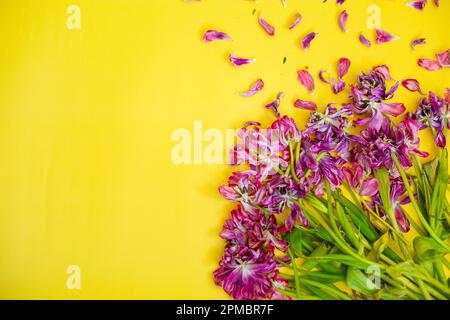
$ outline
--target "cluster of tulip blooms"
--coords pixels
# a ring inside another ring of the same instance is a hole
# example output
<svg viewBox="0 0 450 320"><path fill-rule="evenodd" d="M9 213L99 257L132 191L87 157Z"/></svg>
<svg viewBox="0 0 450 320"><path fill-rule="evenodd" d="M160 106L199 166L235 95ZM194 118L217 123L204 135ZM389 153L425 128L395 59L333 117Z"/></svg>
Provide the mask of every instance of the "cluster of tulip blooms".
<svg viewBox="0 0 450 320"><path fill-rule="evenodd" d="M268 129L255 122L247 122L239 132L237 143L232 151L233 165L245 169L233 173L219 191L228 200L237 204L220 235L227 243L213 280L235 299L450 299L450 292L446 271L450 265L445 255L450 253L448 238L450 230L450 206L446 198L448 182L448 161L445 136L449 126L450 89L441 94L430 93L421 97L415 112L408 113L402 103L390 102L399 84L388 89L389 69L385 66L380 66L358 76L356 83L352 85L348 102L341 105L330 104L320 113L314 104L298 102L295 106L311 111L310 118L302 131L293 119L278 112L279 103L270 104L277 118ZM427 130L434 136L435 146L432 157L420 148L420 130Z"/></svg>

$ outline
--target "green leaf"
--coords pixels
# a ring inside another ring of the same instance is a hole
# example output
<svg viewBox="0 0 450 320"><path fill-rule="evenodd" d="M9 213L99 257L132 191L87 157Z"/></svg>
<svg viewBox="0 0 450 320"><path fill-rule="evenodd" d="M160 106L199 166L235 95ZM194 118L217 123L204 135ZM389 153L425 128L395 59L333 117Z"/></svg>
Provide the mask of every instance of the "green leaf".
<svg viewBox="0 0 450 320"><path fill-rule="evenodd" d="M359 269L366 269L370 264L362 262L363 261L358 260L351 256L343 254L329 254L323 256L309 257L308 259L316 260L321 261L333 261L337 262Z"/></svg>
<svg viewBox="0 0 450 320"><path fill-rule="evenodd" d="M346 283L348 287L360 293L370 296L374 295L379 289L376 288L370 278L364 273L360 270L350 267L347 271L346 279Z"/></svg>
<svg viewBox="0 0 450 320"><path fill-rule="evenodd" d="M436 259L440 258L441 254L445 253L445 251L440 244L437 243L434 239L427 237L420 236L414 239L413 243L416 254L419 260L424 261L432 261Z"/></svg>
<svg viewBox="0 0 450 320"><path fill-rule="evenodd" d="M372 244L372 249L369 253L367 257L369 259L373 261L378 262L380 258L380 256L383 252L385 248L386 248L389 241L389 234L390 233L386 232L376 241Z"/></svg>
<svg viewBox="0 0 450 320"><path fill-rule="evenodd" d="M303 264L303 268L306 270L312 270L319 262L320 261L308 259L316 256L322 256L327 254L328 252L328 248L325 243L323 243L317 247L310 255L305 261Z"/></svg>

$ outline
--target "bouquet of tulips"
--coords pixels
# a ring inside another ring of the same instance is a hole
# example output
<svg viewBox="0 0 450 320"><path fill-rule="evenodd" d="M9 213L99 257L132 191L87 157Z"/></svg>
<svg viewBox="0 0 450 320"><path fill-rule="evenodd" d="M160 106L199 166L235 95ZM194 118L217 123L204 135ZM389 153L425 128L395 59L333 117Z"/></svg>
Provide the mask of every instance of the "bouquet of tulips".
<svg viewBox="0 0 450 320"><path fill-rule="evenodd" d="M226 242L224 252L213 278L233 299L435 299L446 300L450 298L449 280L446 275L450 265L446 257L450 250L448 239L450 228L450 206L446 197L448 182L448 156L445 137L449 124L450 89L439 95L431 92L420 99L414 113L407 113L404 104L391 101L399 83L388 89L389 69L383 65L359 75L356 83L352 85L348 102L341 105L329 104L321 114L314 103L298 100L294 106L309 110L311 114L304 130L300 130L295 120L278 112L279 99L267 107L274 110L277 118L268 129L255 122L247 122L238 134L238 140L232 152L232 164L245 169L233 173L219 191L227 200L237 203L220 235ZM421 149L419 135L421 130L427 130L434 136L435 146L431 156Z"/></svg>

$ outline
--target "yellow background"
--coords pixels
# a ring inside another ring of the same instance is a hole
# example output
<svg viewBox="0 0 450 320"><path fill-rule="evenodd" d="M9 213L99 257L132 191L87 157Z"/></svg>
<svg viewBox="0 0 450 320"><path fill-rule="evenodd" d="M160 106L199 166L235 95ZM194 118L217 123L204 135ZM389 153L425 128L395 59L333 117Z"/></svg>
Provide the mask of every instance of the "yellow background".
<svg viewBox="0 0 450 320"><path fill-rule="evenodd" d="M340 10L333 0L289 0L285 10L280 1L212 0L189 3L173 0L2 0L0 6L0 298L123 298L127 299L172 298L227 298L221 288L214 286L212 275L224 245L217 235L232 205L221 198L216 189L233 169L223 165L174 165L171 160L171 133L178 128L185 128L192 132L194 120L203 121L203 128L238 128L245 120L259 120L266 124L273 120L273 115L262 107L280 91L286 92L280 109L304 123L308 112L293 109L292 103L296 98L311 99L296 80L296 70L306 66L316 75L321 68L335 72L337 58L344 56L351 59L352 66L345 80L352 81L357 73L374 65L388 63L395 79L416 77L424 90L442 91L450 82L450 71L428 72L416 66L418 57L432 58L449 47L450 1L442 1L439 10L430 2L423 13L403 5L405 1L375 1L347 0L344 6L349 14L349 33L341 33L336 22ZM361 30L372 40L374 31L366 29L367 9L372 3L380 7L382 28L401 36L400 40L368 49L356 40ZM202 43L202 33L209 28L225 31L235 38L233 42ZM335 97L327 87L316 80L317 90L313 99L323 106L330 101L344 101L345 93ZM81 10L81 30L69 30L66 26L68 5L77 4ZM66 269L70 264L81 267L81 290L68 290ZM264 92L252 98L238 97L237 92L246 89L259 76L267 82ZM228 64L227 55L232 52L241 56L257 58L256 64L237 69ZM267 20L276 26L276 37L268 37L257 24L257 16L261 9ZM420 95L399 88L396 100L407 102L411 110ZM308 51L301 51L299 40L312 30L319 33ZM428 44L412 51L408 45L415 37L427 37ZM304 16L301 24L291 32L287 28L297 10Z"/></svg>

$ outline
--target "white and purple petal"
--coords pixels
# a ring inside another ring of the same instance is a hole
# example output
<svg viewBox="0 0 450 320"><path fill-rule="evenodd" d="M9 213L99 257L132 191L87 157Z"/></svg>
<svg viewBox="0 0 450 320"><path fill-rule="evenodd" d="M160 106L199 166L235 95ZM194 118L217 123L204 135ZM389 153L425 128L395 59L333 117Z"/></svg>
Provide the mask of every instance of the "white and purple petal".
<svg viewBox="0 0 450 320"><path fill-rule="evenodd" d="M306 50L306 49L310 48L311 41L316 37L317 33L316 32L312 32L310 33L304 37L304 38L301 42L301 44L302 48Z"/></svg>
<svg viewBox="0 0 450 320"><path fill-rule="evenodd" d="M376 31L376 42L377 44L381 44L393 41L399 39L400 37L387 32L383 30L377 28Z"/></svg>
<svg viewBox="0 0 450 320"><path fill-rule="evenodd" d="M301 84L308 90L311 95L314 93L315 87L314 79L310 73L305 69L298 71L298 79Z"/></svg>
<svg viewBox="0 0 450 320"><path fill-rule="evenodd" d="M345 9L340 13L338 21L340 29L344 32L348 32L349 31L346 26L347 24L348 18L348 14Z"/></svg>
<svg viewBox="0 0 450 320"><path fill-rule="evenodd" d="M209 30L204 34L203 41L206 42L210 42L218 40L225 40L232 41L232 38L227 34L226 33L214 30Z"/></svg>
<svg viewBox="0 0 450 320"><path fill-rule="evenodd" d="M372 45L370 40L369 40L361 33L359 36L359 41L364 45L368 47L372 47L370 46Z"/></svg>
<svg viewBox="0 0 450 320"><path fill-rule="evenodd" d="M408 90L412 92L418 92L422 94L424 94L421 89L419 83L416 79L406 79L402 81L402 86L406 88Z"/></svg>
<svg viewBox="0 0 450 320"><path fill-rule="evenodd" d="M422 45L426 44L426 39L424 38L420 38L413 40L411 44L411 48L413 49L418 45Z"/></svg>
<svg viewBox="0 0 450 320"><path fill-rule="evenodd" d="M229 57L230 61L233 65L238 67L244 65L251 64L257 61L255 60L257 59L249 58L244 58L238 57L233 54L230 54Z"/></svg>
<svg viewBox="0 0 450 320"><path fill-rule="evenodd" d="M241 97L242 96L248 97L253 96L259 92L264 88L264 83L262 79L257 79L256 82L254 82L248 91L240 93Z"/></svg>

